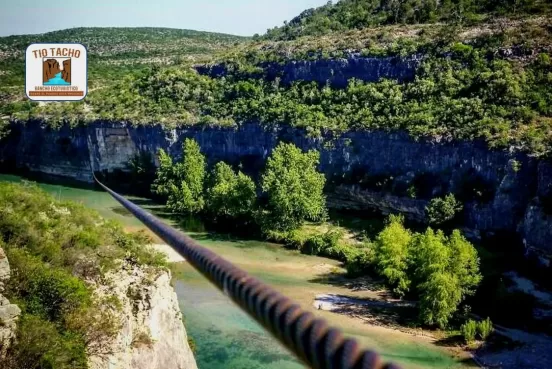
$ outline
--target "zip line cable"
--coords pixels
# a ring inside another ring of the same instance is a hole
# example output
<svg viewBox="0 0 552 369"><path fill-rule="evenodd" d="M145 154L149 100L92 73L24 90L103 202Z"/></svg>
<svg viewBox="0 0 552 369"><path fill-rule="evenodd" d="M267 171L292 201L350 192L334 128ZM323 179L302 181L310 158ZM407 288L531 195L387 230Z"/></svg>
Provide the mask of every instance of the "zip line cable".
<svg viewBox="0 0 552 369"><path fill-rule="evenodd" d="M330 327L325 321L302 309L299 305L210 250L202 246L185 234L167 225L157 218L101 183L94 174L94 178L99 185L157 235L178 252L198 271L273 335L278 340L310 368L317 369L401 369L396 365L383 363L378 354L369 350L361 350L356 340L344 337L340 330Z"/></svg>

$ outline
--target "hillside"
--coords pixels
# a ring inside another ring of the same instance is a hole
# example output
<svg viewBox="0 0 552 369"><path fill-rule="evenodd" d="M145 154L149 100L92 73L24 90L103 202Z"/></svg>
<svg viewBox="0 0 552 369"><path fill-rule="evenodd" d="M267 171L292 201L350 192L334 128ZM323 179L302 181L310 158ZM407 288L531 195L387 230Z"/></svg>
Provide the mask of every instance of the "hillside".
<svg viewBox="0 0 552 369"><path fill-rule="evenodd" d="M484 140L492 147L525 151L537 155L547 155L552 147L552 91L551 76L552 24L545 2L527 1L523 9L484 7L481 1L475 2L474 21L463 24L444 18L419 19L441 23L402 25L390 21L372 22L374 14L383 14L368 2L347 0L304 13L299 18L308 25L323 15L342 28L332 33L333 27L321 29L316 34L283 41L262 39L239 43L239 39L228 36L211 36L215 41L207 43L205 34L191 33L204 44L215 45L203 54L204 58L153 69L143 62L147 59L168 60L179 55L175 48L162 49L178 31L171 31L166 38L156 34L148 37L129 36L123 31L104 30L98 34L91 30L97 43L90 45L95 63L91 67L91 91L84 102L65 104L36 104L21 100L14 102L13 94L3 99L10 101L0 111L5 120L40 119L52 125L89 123L98 120L173 126L193 124L230 125L257 122L264 126L289 125L306 129L310 136L319 136L328 131L337 133L353 130L406 131L414 137L429 137L441 140ZM355 26L343 20L358 6L367 14L366 21ZM296 25L301 31L296 36L311 33L306 26ZM127 41L116 43L104 41L111 38ZM272 30L264 38L277 38ZM72 30L82 35L88 32Z"/></svg>
<svg viewBox="0 0 552 369"><path fill-rule="evenodd" d="M83 43L89 51L89 88L93 89L100 86L113 83L127 75L149 68L153 64L165 65L190 61L200 61L208 59L214 54L243 41L248 38L224 34L165 28L75 28L34 35L20 35L0 38L0 101L4 102L23 99L24 71L24 52L30 43L63 42Z"/></svg>
<svg viewBox="0 0 552 369"><path fill-rule="evenodd" d="M286 40L295 39L302 36L317 36L354 29L363 29L382 25L403 24L437 23L436 22L473 24L488 21L496 16L519 16L537 14L541 14L550 10L550 4L545 0L528 0L520 1L498 0L448 0L440 2L433 0L408 0L404 1L390 0L342 0L334 3L330 0L327 5L314 9L308 9L282 26L269 29L264 38L276 40Z"/></svg>
<svg viewBox="0 0 552 369"><path fill-rule="evenodd" d="M17 324L8 324L12 331L8 336L0 335L0 367L18 369L56 368L61 369L85 369L161 367L172 368L196 368L192 354L186 342L186 332L183 326L175 292L170 286L165 257L146 246L151 242L146 235L139 233L126 233L119 224L103 219L95 212L73 202L59 201L28 182L19 185L2 182L0 186L0 263L2 267L0 285L2 308L8 298L13 305L9 311L20 314ZM166 335L159 337L158 331L151 331L151 325ZM4 339L14 337L13 343Z"/></svg>

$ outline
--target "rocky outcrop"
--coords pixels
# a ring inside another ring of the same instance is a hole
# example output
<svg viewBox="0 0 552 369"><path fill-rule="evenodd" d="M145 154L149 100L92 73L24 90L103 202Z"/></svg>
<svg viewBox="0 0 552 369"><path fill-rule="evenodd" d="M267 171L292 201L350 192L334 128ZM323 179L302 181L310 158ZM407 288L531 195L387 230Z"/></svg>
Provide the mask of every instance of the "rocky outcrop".
<svg viewBox="0 0 552 369"><path fill-rule="evenodd" d="M260 65L264 71L262 76L253 75L250 77L259 77L271 81L279 77L282 83L287 85L295 81L313 81L323 84L328 83L332 86L342 88L347 86L349 80L353 78L368 82L376 82L383 78L404 81L413 80L415 72L422 59L419 55L404 57L363 57L357 54L352 54L348 58L336 59L302 60L292 60L281 63L267 62ZM228 74L229 67L223 63L214 65L208 65L196 66L196 70L201 74L216 78L222 77Z"/></svg>
<svg viewBox="0 0 552 369"><path fill-rule="evenodd" d="M198 369L192 352L189 346L178 303L176 294L170 283L170 272L150 269L145 269L125 264L121 270L106 277L108 283L97 288L98 295L117 296L121 303L120 319L121 327L119 334L109 345L109 354L93 356L89 358L90 369Z"/></svg>
<svg viewBox="0 0 552 369"><path fill-rule="evenodd" d="M186 138L195 138L211 162L223 160L232 164L241 164L245 171L256 174L263 168L267 157L279 141L292 142L304 150L315 149L320 151L320 168L326 175L337 197L329 203L333 206L363 209L374 208L387 212L404 212L412 215L412 219L421 220L427 200L440 194L451 192L464 195L463 225L466 229L484 233L507 232L517 234L527 247L549 250L552 219L547 215L541 199L551 193L552 165L523 154L489 149L484 142L472 141L438 142L434 140L413 139L405 133L376 131L348 132L336 138L329 134L324 137L312 138L303 130L285 126L264 128L254 123L231 127L189 126L167 130L160 126L131 126L126 124L99 122L73 128L65 126L56 131L36 121L12 125L11 135L0 144L0 165L5 168L22 169L72 178L83 181L92 182L92 172L110 172L127 169L128 161L140 152L156 153L159 148L163 148L176 158L180 158L182 142ZM384 192L358 186L358 176L374 178L384 177L393 179L393 186ZM411 199L399 187L406 188L415 186L418 192L416 199Z"/></svg>
<svg viewBox="0 0 552 369"><path fill-rule="evenodd" d="M5 284L9 280L10 274L10 267L5 254L2 248L0 248L0 359L4 357L10 345L15 337L16 327L16 323L21 311L17 305L11 303L1 294L4 292Z"/></svg>

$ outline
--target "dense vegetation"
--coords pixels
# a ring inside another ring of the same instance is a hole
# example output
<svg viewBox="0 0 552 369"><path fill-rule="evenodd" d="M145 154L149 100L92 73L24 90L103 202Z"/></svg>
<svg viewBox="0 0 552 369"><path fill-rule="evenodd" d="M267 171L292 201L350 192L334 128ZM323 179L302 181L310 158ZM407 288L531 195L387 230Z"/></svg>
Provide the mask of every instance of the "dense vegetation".
<svg viewBox="0 0 552 369"><path fill-rule="evenodd" d="M476 22L484 20L490 15L517 15L541 13L550 9L550 4L544 0L447 0L443 1L429 0L342 0L334 2L330 1L324 6L314 9L308 9L282 26L270 29L264 37L271 39L287 40L305 36L317 36L324 35L330 32L340 32L352 29L362 29L385 24L452 22Z"/></svg>
<svg viewBox="0 0 552 369"><path fill-rule="evenodd" d="M42 35L46 39L66 38L89 43L92 57L91 82L96 85L83 103L36 104L20 98L21 91L8 87L1 95L0 116L4 119L25 120L38 117L56 127L63 123L79 124L99 120L123 121L135 124L162 124L170 126L186 124L232 125L255 121L263 125L287 124L306 129L308 134L318 135L329 130L339 132L350 130L405 130L415 137L435 137L441 139L484 139L493 147L522 149L540 156L550 152L552 112L552 70L549 7L545 1L447 1L435 8L435 1L355 1L345 0L304 14L283 28L269 32L267 38L294 38L293 41L258 41L244 43L230 36L161 29L75 29ZM271 63L285 63L297 59L327 59L349 56L353 53L370 56L396 55L402 57L414 54L424 55L414 80L401 82L385 79L371 83L351 79L345 89L301 81L284 84L277 78L266 79ZM189 55L190 50L182 47L181 42L208 45L205 56L221 51L216 60L226 66L227 74L221 79L199 74L181 58L171 66L162 66L168 56ZM3 86L19 86L24 82L21 64L7 62L1 76ZM35 36L14 36L3 40L6 60L19 52L24 44ZM448 16L456 17L460 11L466 19L486 21L477 25L451 24ZM448 23L434 25L395 25L371 27L375 25L421 21L443 21ZM494 17L502 14L509 15L534 14L542 16L517 20ZM136 49L150 54L145 57L129 52ZM282 37L281 32L298 35ZM95 61L103 65L100 69L94 66ZM340 32L327 35L333 28ZM152 60L159 65L150 68ZM328 23L328 28L318 26Z"/></svg>
<svg viewBox="0 0 552 369"><path fill-rule="evenodd" d="M180 162L174 163L162 149L159 153L160 166L152 189L154 193L165 198L169 209L178 214L201 213L208 215L209 219L233 225L229 229L234 230L246 225L250 236L256 227L258 234L310 254L327 256L343 261L351 274L377 273L385 280L397 296L419 299L420 323L446 327L462 302L474 293L481 280L479 272L479 259L475 248L456 230L447 237L442 231L435 232L429 227L425 233L414 234L403 226L402 218L391 216L387 225L372 242L368 240L358 245L346 242L341 231L332 227L322 232L305 233L304 228L307 222L320 225L326 218L326 207L324 194L325 178L317 169L319 155L314 151L304 153L292 144L280 143L272 153L268 160L260 181L260 192L252 179L240 172L236 173L227 163L219 162L209 171L198 143L187 138L183 145L183 156ZM449 196L432 206L430 212L438 219L450 220L449 207L453 212L459 208L454 197Z"/></svg>
<svg viewBox="0 0 552 369"><path fill-rule="evenodd" d="M374 245L374 261L380 274L388 281L398 295L404 295L408 293L419 298L420 321L425 324L446 327L461 302L468 296L473 295L481 280L479 272L479 260L476 249L463 237L459 231L455 231L447 238L442 231L435 232L429 227L425 233L413 234L402 226L402 218L391 216L388 225L378 236Z"/></svg>
<svg viewBox="0 0 552 369"><path fill-rule="evenodd" d="M246 122L258 122L264 125L286 124L307 129L308 134L318 135L327 130L341 131L374 129L405 130L415 137L427 136L448 139L484 139L493 147L515 147L540 155L548 153L551 141L552 107L552 64L549 53L541 53L528 63L489 57L484 50L464 43L452 43L441 49L422 63L413 82L405 83L384 79L374 84L351 79L346 89L337 89L315 83L295 82L288 86L252 76L250 65L237 66L226 78L216 79L200 75L192 69L181 67L154 69L126 79L114 88L104 89L92 93L85 103L50 104L42 106L21 103L8 105L2 108L3 113L19 119L41 118L55 125L65 122L82 122L100 119L147 124L157 121L166 125L189 124L204 124L231 125Z"/></svg>
<svg viewBox="0 0 552 369"><path fill-rule="evenodd" d="M6 287L6 297L21 308L22 312L18 325L16 343L10 347L7 357L0 367L16 369L35 369L45 368L70 369L87 368L87 356L108 354L109 349L105 342L118 333L120 327L116 313L120 307L120 301L114 296L97 297L94 293L93 283L100 283L105 273L118 268L123 260L143 265L159 266L164 264L164 258L143 248L148 238L141 234L125 234L118 225L103 219L97 214L75 203L58 201L31 184L20 185L0 183L0 245L6 252L13 273Z"/></svg>
<svg viewBox="0 0 552 369"><path fill-rule="evenodd" d="M273 152L261 181L262 197L257 199L256 185L250 177L240 172L235 172L227 163L219 162L207 173L206 160L197 142L191 139L186 139L183 144L182 161L175 163L163 149L159 149L159 166L152 187L152 192L164 199L169 210L178 214L192 214L205 213L210 215L212 220L237 220L244 224L248 224L254 220L266 232L274 230L287 231L298 228L308 220L313 221L323 220L325 216L324 175L317 172L318 153L314 151L303 153L292 144L281 143Z"/></svg>

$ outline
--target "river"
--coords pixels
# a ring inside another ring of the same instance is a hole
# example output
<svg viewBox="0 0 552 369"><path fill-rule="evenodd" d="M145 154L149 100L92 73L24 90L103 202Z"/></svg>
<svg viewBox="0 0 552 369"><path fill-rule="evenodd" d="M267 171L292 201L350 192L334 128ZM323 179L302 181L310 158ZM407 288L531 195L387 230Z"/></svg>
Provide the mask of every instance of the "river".
<svg viewBox="0 0 552 369"><path fill-rule="evenodd" d="M321 277L329 273L338 274L343 272L339 262L325 258L303 255L297 252L284 249L281 245L265 242L237 239L206 232L198 220L176 221L163 212L163 208L146 199L131 198L172 225L180 227L206 247L218 253L300 303L304 307L320 315L334 325L338 326L347 334L355 337L362 345L378 351L386 359L399 363L405 368L458 368L470 366L448 349L438 346L425 337L419 337L366 323L360 319L328 312L315 310L312 306L314 295L332 293L354 296L362 296L362 292L357 292L344 285L329 283ZM241 369L272 368L293 369L303 367L257 324L247 316L186 263L175 265L175 287L184 317L187 331L197 346L196 358L200 369ZM40 187L58 199L76 201L96 210L106 218L118 220L129 230L137 230L146 228L106 193L92 188L79 188L61 184L39 183ZM0 174L0 181L20 182L20 177Z"/></svg>

